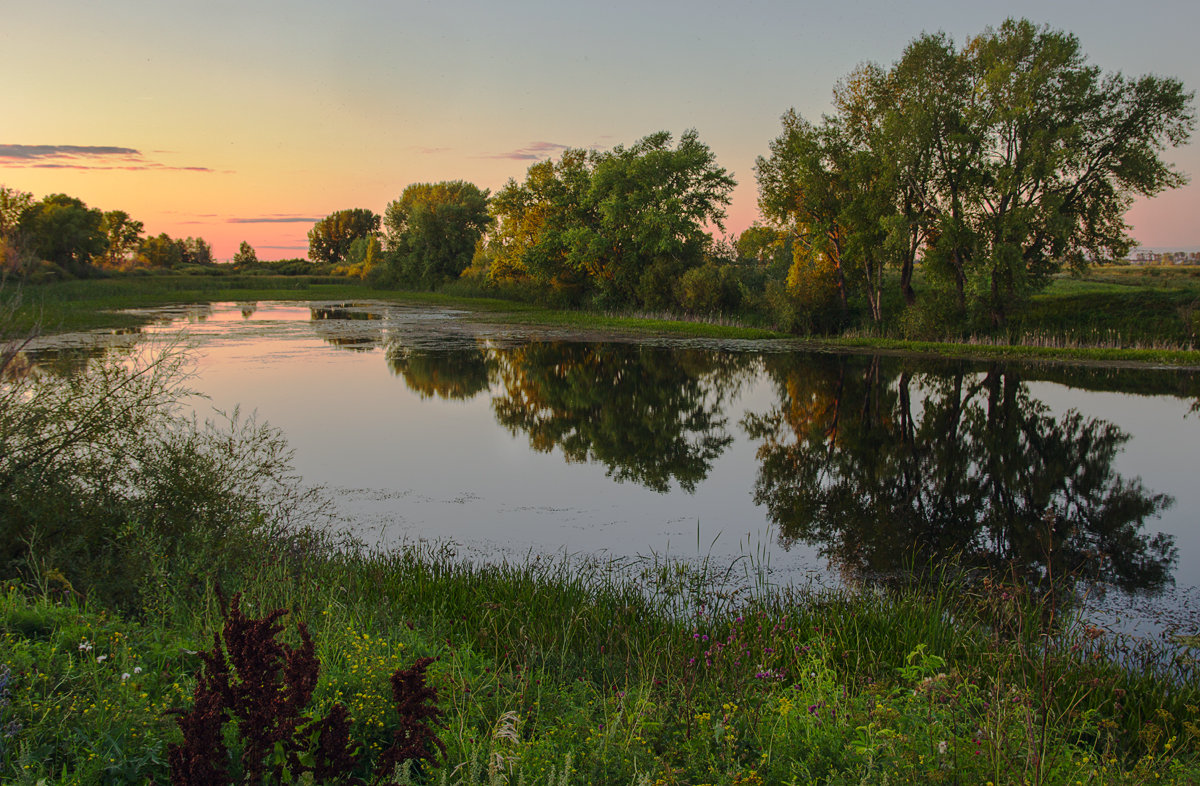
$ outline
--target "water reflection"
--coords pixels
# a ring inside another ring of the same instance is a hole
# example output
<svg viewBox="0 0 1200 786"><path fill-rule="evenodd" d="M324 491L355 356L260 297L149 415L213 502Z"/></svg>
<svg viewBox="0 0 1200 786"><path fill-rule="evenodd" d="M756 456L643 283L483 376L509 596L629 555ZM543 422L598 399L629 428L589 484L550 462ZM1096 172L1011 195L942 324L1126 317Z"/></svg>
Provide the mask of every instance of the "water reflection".
<svg viewBox="0 0 1200 786"><path fill-rule="evenodd" d="M1117 425L1070 410L1057 417L1030 395L1019 371L994 364L980 373L958 363L936 373L916 373L903 363L856 357L782 355L768 358L767 369L776 386L780 402L769 411L747 415L742 423L751 437L758 440L759 475L754 492L756 502L765 505L782 541L811 543L842 568L862 577L893 574L913 564L957 554L969 564L1014 568L1035 584L1051 576L1083 576L1131 591L1156 591L1169 584L1177 555L1170 535L1145 533L1145 523L1173 503L1169 497L1146 490L1139 478L1124 478L1113 470L1113 461L1129 438Z"/></svg>
<svg viewBox="0 0 1200 786"><path fill-rule="evenodd" d="M462 400L469 399L488 389L491 370L495 365L487 353L479 349L469 350L427 350L408 347L394 340L388 346L385 355L389 367L393 374L401 376L409 389L419 394L422 399L436 397L452 400Z"/></svg>
<svg viewBox="0 0 1200 786"><path fill-rule="evenodd" d="M209 343L225 336L263 344L232 354L257 360L275 351L287 373L272 385L282 390L316 372L304 365L321 340L337 348L368 350L380 345L393 388L401 383L429 406L416 405L425 435L456 428L437 419L481 416L479 445L495 436L483 433L493 421L508 452L508 433L537 453L560 453L566 462L594 464L596 472L570 473L592 485L571 500L597 508L620 495L603 476L653 490L660 509L601 515L600 528L617 519L652 523L699 504L706 524L719 531L770 524L778 541L807 557L815 550L844 572L867 581L900 574L912 564L952 554L981 567L1012 563L1030 582L1074 572L1130 590L1152 591L1169 585L1179 562L1173 537L1146 529L1172 502L1114 468L1130 437L1114 420L1138 433L1137 410L1162 401L1107 396L1108 417L1085 417L1068 406L1094 407L1097 401L1067 387L1200 400L1200 374L1054 366L1008 366L780 351L765 353L687 344L557 340L552 331L479 324L443 310L346 303L320 304L230 304L192 334ZM228 400L270 408L271 385L260 384L246 401L239 379L264 372L252 364L230 376ZM1171 447L1155 445L1144 471L1189 501L1189 489L1163 472ZM514 460L511 475L496 469L497 486L525 487L538 503L538 486ZM383 371L368 357L339 353L326 368ZM362 400L383 402L371 422L398 417L394 389ZM1187 522L1176 514L1169 527L1189 556L1196 549ZM431 508L404 508L390 500L386 507L425 527ZM86 355L62 354L61 368L76 373L86 365ZM196 320L206 308L174 310L175 327ZM35 359L45 365L72 343L61 339ZM430 462L447 461L452 475L463 458L428 450ZM302 351L280 352L274 341L309 341ZM307 421L327 427L316 413L288 429L302 438ZM562 529L567 518L556 509L543 520ZM468 408L435 406L471 399L482 406ZM523 512L529 500L515 497L505 503ZM1196 574L1185 562L1180 574L1193 586ZM411 491L426 495L429 482L414 480ZM464 471L463 488L485 483ZM1195 417L1189 415L1183 434L1195 432ZM376 384L366 372L354 384ZM92 355L108 350L88 342ZM520 513L521 526L537 518Z"/></svg>
<svg viewBox="0 0 1200 786"><path fill-rule="evenodd" d="M497 421L514 433L525 433L532 448L544 452L559 448L568 462L594 461L605 465L609 476L619 481L630 480L664 493L673 481L689 493L708 475L713 461L732 441L723 410L725 396L720 379L729 377L729 367L713 352L694 350L666 350L631 344L599 343L532 343L522 347L494 351L500 393L492 400Z"/></svg>

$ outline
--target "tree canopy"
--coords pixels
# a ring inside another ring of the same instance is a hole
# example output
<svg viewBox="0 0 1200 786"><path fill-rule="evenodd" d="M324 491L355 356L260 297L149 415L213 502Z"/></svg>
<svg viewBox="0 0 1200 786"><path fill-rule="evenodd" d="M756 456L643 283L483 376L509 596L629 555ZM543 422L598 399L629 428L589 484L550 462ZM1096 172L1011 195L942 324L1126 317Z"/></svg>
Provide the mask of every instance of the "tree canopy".
<svg viewBox="0 0 1200 786"><path fill-rule="evenodd" d="M144 228L143 222L132 219L127 212L118 210L104 212L102 226L106 236L107 247L100 258L104 265L111 268L119 268L129 261L129 256L138 250Z"/></svg>
<svg viewBox="0 0 1200 786"><path fill-rule="evenodd" d="M315 223L308 233L309 249L309 257L312 261L335 265L344 262L354 240L377 233L380 225L380 217L367 209L355 208L335 212Z"/></svg>
<svg viewBox="0 0 1200 786"><path fill-rule="evenodd" d="M1123 256L1133 243L1124 216L1133 199L1183 184L1186 178L1161 157L1166 148L1186 143L1194 127L1193 95L1172 77L1111 75L1088 63L1076 36L1023 20L1008 20L997 29L989 28L959 49L942 33L915 39L890 70L874 65L860 67L836 88L834 112L814 124L792 111L783 116L783 133L771 143L771 156L758 158L760 205L767 218L790 228L799 241L797 258L818 256L834 274L843 303L849 288L866 296L876 322L882 319L880 291L884 266L899 268L905 298L912 303L911 275L915 258L922 254L927 278L994 326L1065 266L1081 268L1091 260Z"/></svg>
<svg viewBox="0 0 1200 786"><path fill-rule="evenodd" d="M492 202L497 228L489 241L493 279L527 277L544 285L591 294L605 304L671 306L675 284L686 270L700 265L710 241L708 226L721 227L735 182L691 129L672 147L672 135L665 131L649 135L628 148L621 146L602 152L568 149L557 162L541 162L529 168L524 183L510 180Z"/></svg>
<svg viewBox="0 0 1200 786"><path fill-rule="evenodd" d="M18 230L31 249L39 258L55 263L74 276L87 274L91 258L102 253L107 247L103 215L99 209L89 208L82 200L63 194L54 194L27 206L22 212L18 221Z"/></svg>
<svg viewBox="0 0 1200 786"><path fill-rule="evenodd" d="M433 183L416 183L406 187L399 198L388 205L383 218L388 249L387 277L411 284L435 288L446 281L459 277L470 264L477 245L489 225L488 202L489 192L463 180Z"/></svg>

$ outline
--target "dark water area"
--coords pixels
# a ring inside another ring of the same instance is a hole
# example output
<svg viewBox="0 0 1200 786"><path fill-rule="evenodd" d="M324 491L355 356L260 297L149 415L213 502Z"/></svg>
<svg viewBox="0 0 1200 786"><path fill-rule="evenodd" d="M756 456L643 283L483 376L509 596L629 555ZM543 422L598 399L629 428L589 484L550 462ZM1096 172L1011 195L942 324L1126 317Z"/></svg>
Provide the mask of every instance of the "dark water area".
<svg viewBox="0 0 1200 786"><path fill-rule="evenodd" d="M772 582L866 585L890 582L946 564L1003 570L1031 582L1076 579L1092 619L1111 628L1160 635L1196 635L1200 584L1200 374L1193 371L978 362L802 351L787 343L631 338L482 323L454 310L379 304L227 304L163 312L147 334L186 334L199 357L195 385L216 408L253 410L286 433L305 481L329 488L345 529L381 548L406 540L443 541L482 559L519 559L529 553L556 552L726 560L744 570L767 568ZM59 337L37 350L44 362L83 363L77 348L105 351L92 334Z"/></svg>

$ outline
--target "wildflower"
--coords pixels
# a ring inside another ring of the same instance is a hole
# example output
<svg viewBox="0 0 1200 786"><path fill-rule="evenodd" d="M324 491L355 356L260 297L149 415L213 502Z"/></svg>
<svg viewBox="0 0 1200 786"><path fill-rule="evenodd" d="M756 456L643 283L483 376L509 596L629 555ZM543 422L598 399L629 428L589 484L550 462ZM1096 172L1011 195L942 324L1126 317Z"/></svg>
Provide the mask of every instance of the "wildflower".
<svg viewBox="0 0 1200 786"><path fill-rule="evenodd" d="M131 675L127 672L123 672L121 676L121 680L124 681L129 679Z"/></svg>
<svg viewBox="0 0 1200 786"><path fill-rule="evenodd" d="M134 667L133 672L135 674L140 674L142 671L142 669L139 665L138 667Z"/></svg>
<svg viewBox="0 0 1200 786"><path fill-rule="evenodd" d="M78 650L85 652L93 650L93 645L85 639L78 646Z"/></svg>
<svg viewBox="0 0 1200 786"><path fill-rule="evenodd" d="M943 740L938 742L938 753L941 755L946 755L948 747L947 741Z"/></svg>
<svg viewBox="0 0 1200 786"><path fill-rule="evenodd" d="M97 663L101 663L106 660L108 656L106 655L99 655L101 656L97 656L96 661Z"/></svg>

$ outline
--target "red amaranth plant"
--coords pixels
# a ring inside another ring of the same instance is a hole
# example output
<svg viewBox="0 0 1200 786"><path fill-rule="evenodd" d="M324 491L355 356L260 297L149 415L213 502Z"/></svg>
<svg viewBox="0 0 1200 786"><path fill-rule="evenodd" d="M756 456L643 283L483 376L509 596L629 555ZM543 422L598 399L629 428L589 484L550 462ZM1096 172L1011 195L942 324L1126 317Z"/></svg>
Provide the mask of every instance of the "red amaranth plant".
<svg viewBox="0 0 1200 786"><path fill-rule="evenodd" d="M390 775L403 761L412 760L419 772L423 760L437 766L439 755L445 757L446 747L433 728L439 724L444 713L437 705L437 690L425 683L425 670L437 659L429 657L417 659L408 670L396 669L391 678L392 691L400 721L393 732L393 744L382 754L375 774L381 776Z"/></svg>
<svg viewBox="0 0 1200 786"><path fill-rule="evenodd" d="M349 741L349 721L345 708L337 703L324 718L311 719L303 713L316 687L320 664L304 622L297 625L302 645L296 649L275 639L284 627L277 622L289 612L280 608L261 618L248 617L240 610L240 593L227 606L222 598L224 625L221 634L214 634L214 648L200 654L203 664L194 695L194 707L177 720L184 735L183 745L170 744L168 752L172 786L225 786L235 782L229 772L229 752L224 742L223 725L234 721L241 743L240 784L261 784L268 772L274 782L282 782L285 770L292 778L311 771L319 782L359 782L347 774L357 765L357 756Z"/></svg>

